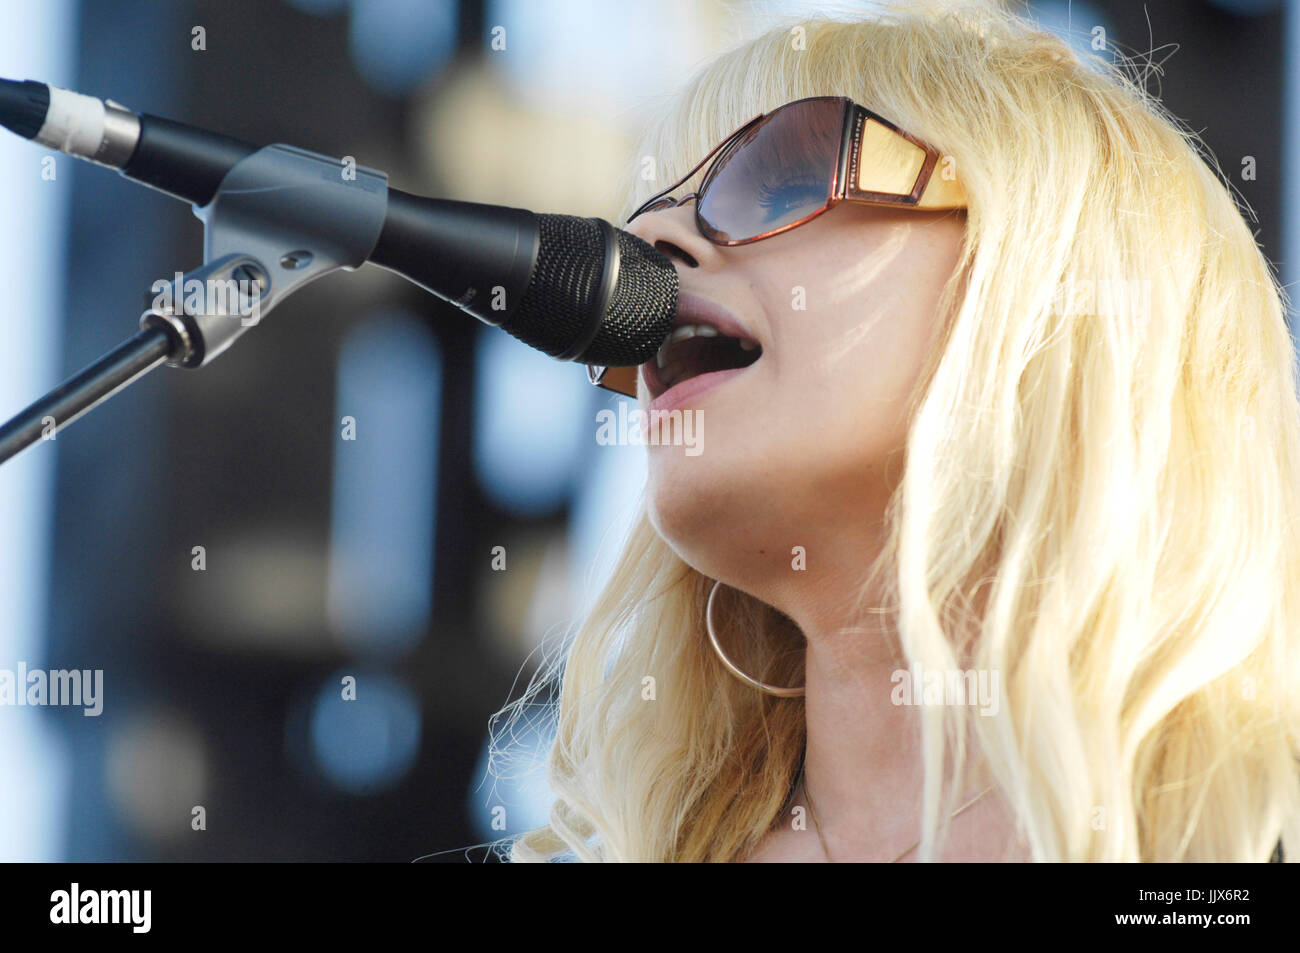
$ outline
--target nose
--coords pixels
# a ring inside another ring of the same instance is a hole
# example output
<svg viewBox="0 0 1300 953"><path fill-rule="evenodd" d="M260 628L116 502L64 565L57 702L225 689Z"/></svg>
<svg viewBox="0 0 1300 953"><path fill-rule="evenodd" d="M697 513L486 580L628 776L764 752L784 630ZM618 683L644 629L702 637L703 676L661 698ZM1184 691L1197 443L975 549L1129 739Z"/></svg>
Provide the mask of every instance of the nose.
<svg viewBox="0 0 1300 953"><path fill-rule="evenodd" d="M721 249L702 236L696 226L694 206L695 194L691 192L667 206L642 214L629 223L626 230L650 244L675 262L679 262L689 268L716 267L722 265Z"/></svg>

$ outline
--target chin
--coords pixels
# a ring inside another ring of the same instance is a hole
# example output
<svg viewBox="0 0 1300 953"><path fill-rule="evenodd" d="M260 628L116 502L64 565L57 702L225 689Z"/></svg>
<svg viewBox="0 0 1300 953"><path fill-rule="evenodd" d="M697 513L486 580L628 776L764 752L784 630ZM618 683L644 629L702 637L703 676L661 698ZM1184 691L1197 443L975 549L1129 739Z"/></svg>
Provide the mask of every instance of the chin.
<svg viewBox="0 0 1300 953"><path fill-rule="evenodd" d="M775 559L785 566L789 561L780 556L790 548L781 523L784 516L780 507L774 509L769 502L780 495L773 486L767 485L760 472L738 460L728 460L723 447L713 443L709 454L693 458L684 457L679 448L651 447L646 496L647 516L658 533L689 566L706 575L740 587L753 580L750 573L763 574L771 570L763 565Z"/></svg>
<svg viewBox="0 0 1300 953"><path fill-rule="evenodd" d="M712 574L728 561L727 551L732 545L735 518L732 514L735 504L733 493L719 486L717 477L710 472L714 467L698 458L684 458L677 448L649 448L651 459L647 484L647 516L657 532L682 559L701 572Z"/></svg>

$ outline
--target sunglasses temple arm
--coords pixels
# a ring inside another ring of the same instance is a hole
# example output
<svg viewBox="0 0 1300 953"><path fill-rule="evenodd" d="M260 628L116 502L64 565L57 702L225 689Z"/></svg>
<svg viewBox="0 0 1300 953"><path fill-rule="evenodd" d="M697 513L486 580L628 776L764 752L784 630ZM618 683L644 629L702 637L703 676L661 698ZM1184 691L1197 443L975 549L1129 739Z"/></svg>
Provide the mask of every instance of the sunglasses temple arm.
<svg viewBox="0 0 1300 953"><path fill-rule="evenodd" d="M855 109L852 103L845 104L838 159L836 170L836 180L833 194L836 199L844 199L848 194L847 178L850 168L854 166L852 154L856 146L860 148L861 139L854 141L853 130L856 122Z"/></svg>

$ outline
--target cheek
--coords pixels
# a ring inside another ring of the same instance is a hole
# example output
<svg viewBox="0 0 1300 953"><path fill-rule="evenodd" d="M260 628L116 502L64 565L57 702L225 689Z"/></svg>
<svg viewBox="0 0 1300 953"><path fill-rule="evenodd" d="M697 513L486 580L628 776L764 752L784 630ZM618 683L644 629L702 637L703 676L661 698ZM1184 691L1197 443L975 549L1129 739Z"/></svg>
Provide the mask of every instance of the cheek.
<svg viewBox="0 0 1300 953"><path fill-rule="evenodd" d="M872 429L891 429L890 424L902 425L901 415L931 347L932 326L930 314L913 312L904 307L884 313L854 349L845 352L839 374L834 375L837 404L872 424Z"/></svg>
<svg viewBox="0 0 1300 953"><path fill-rule="evenodd" d="M806 329L783 350L776 404L786 409L777 418L783 425L776 432L805 451L804 460L821 459L823 467L832 469L873 468L886 456L900 449L906 438L907 423L905 415L907 403L933 345L935 321L932 303L919 301L904 294L892 294L889 301L880 299L864 314L850 303L837 314L810 315Z"/></svg>
<svg viewBox="0 0 1300 953"><path fill-rule="evenodd" d="M902 239L894 249L875 239L881 258L864 278L861 259L837 262L841 249L863 247L861 241L832 243L816 258L786 253L747 273L745 299L773 335L771 351L754 367L754 379L729 391L718 390L705 409L705 453L688 458L676 447L649 448L647 502L651 522L685 560L707 574L716 575L709 564L723 540L728 551L757 558L782 549L791 534L806 533L810 522L839 525L878 510L901 474L900 453L907 437L907 404L939 335L938 301L951 269L950 256L923 254ZM797 287L807 288L804 311L795 304Z"/></svg>

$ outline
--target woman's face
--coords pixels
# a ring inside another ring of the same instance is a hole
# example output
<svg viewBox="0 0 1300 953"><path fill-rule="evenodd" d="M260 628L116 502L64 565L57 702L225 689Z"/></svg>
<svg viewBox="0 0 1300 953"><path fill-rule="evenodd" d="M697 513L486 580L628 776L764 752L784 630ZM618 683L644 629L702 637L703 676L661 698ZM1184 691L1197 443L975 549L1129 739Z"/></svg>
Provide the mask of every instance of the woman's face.
<svg viewBox="0 0 1300 953"><path fill-rule="evenodd" d="M779 605L773 585L789 584L802 546L809 583L830 560L848 558L859 571L866 565L871 525L880 519L888 493L898 480L906 428L903 405L940 330L939 297L960 256L966 213L904 210L843 203L799 228L749 245L722 247L705 240L695 227L693 204L638 216L628 230L671 256L679 273L681 290L678 324L710 322L709 306L722 307L761 350L758 360L742 369L705 376L708 359L692 364L690 350L661 351L668 381L685 374L685 381L659 397L661 372L642 367L642 402L655 397L649 409L688 410L695 416L694 447L649 445L648 504L652 523L674 550L699 571Z"/></svg>

